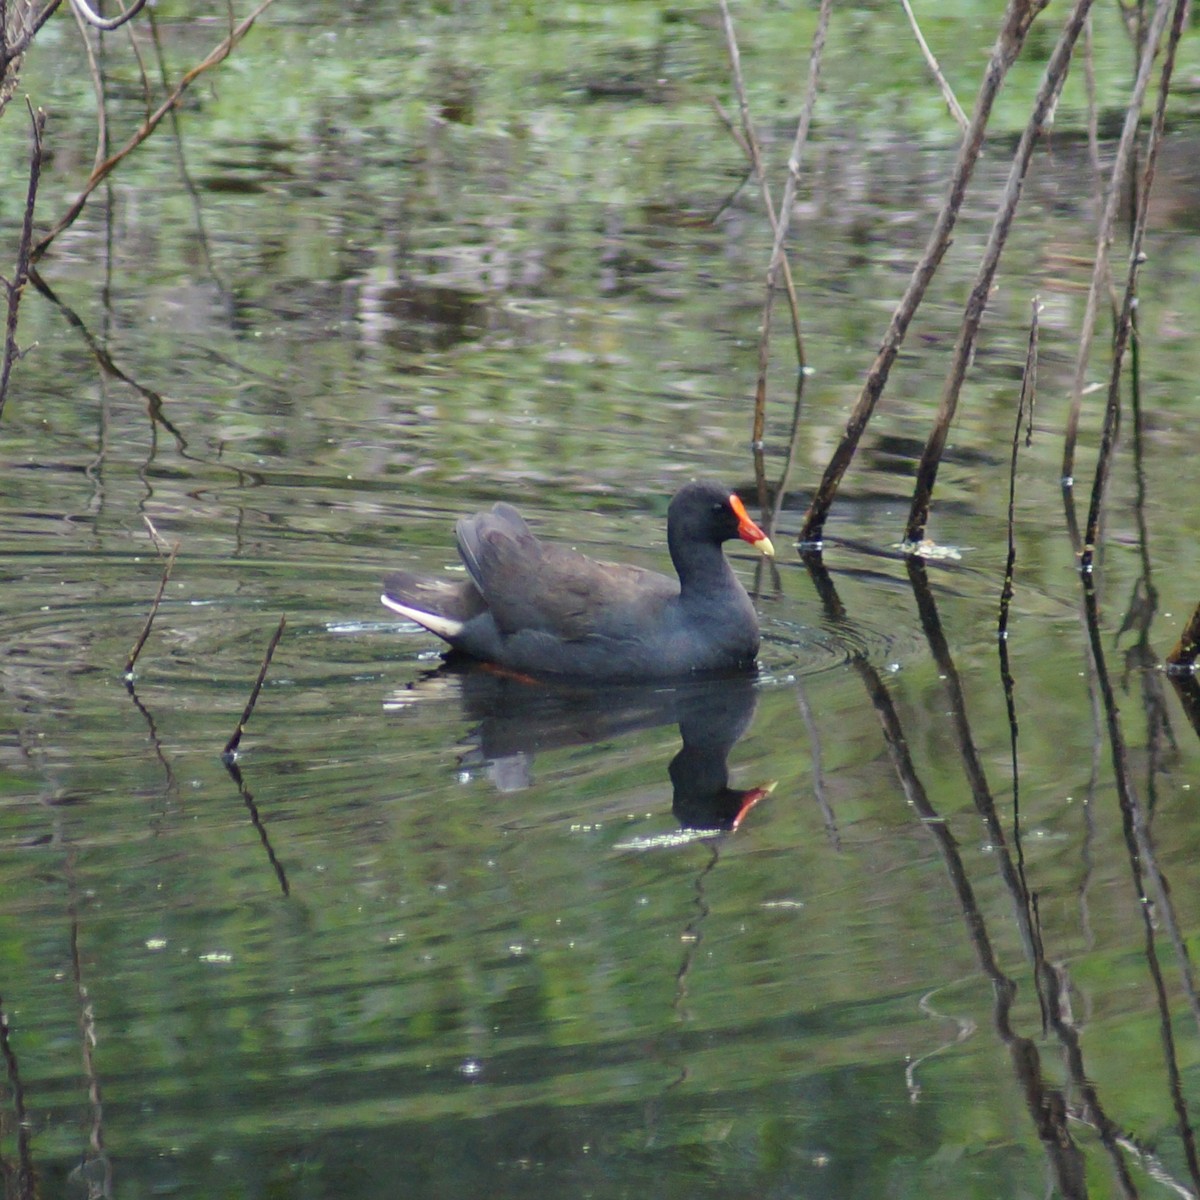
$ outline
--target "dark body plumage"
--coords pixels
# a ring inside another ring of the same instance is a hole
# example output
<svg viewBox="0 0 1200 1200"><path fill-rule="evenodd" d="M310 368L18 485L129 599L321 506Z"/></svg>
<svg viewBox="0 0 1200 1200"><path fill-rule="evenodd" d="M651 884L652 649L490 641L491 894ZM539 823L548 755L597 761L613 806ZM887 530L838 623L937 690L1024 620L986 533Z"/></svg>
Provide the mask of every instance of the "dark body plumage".
<svg viewBox="0 0 1200 1200"><path fill-rule="evenodd" d="M457 544L470 578L461 582L430 580L399 571L386 577L383 604L429 628L457 650L521 673L562 675L604 680L658 679L752 665L759 647L758 621L752 602L723 555L721 543L739 536L770 553L770 543L729 490L712 483L690 483L677 493L668 509L668 544L678 579L640 568L593 560L569 548L540 541L513 507L504 503L456 523Z"/></svg>

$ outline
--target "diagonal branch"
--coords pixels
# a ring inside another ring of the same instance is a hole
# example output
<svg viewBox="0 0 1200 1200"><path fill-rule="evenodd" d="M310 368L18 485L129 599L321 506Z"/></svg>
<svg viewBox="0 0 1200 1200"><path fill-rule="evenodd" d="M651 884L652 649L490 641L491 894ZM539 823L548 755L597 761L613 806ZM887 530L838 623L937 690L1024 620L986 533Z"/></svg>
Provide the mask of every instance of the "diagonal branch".
<svg viewBox="0 0 1200 1200"><path fill-rule="evenodd" d="M153 133L162 120L178 106L185 91L198 77L225 59L274 0L262 0L254 10L231 30L228 36L211 51L208 56L189 70L159 107L143 123L126 144L94 169L83 189L64 215L37 244L32 251L32 260L37 262L53 240L77 219L91 194L124 159Z"/></svg>
<svg viewBox="0 0 1200 1200"><path fill-rule="evenodd" d="M1085 378L1095 331L1099 296L1109 272L1109 259L1121 195L1131 153L1138 129L1144 98L1150 83L1152 70L1170 8L1169 0L1158 0L1148 35L1144 43L1138 70L1110 174L1107 199L1100 222L1092 277L1087 298L1077 354L1064 442L1062 473L1064 489L1069 491L1073 484L1076 445L1081 412Z"/></svg>
<svg viewBox="0 0 1200 1200"><path fill-rule="evenodd" d="M952 88L942 72L936 58L924 38L909 0L900 0L922 53L930 70L939 86L948 109L958 124L964 134L969 126L969 120L957 99Z"/></svg>
<svg viewBox="0 0 1200 1200"><path fill-rule="evenodd" d="M22 295L29 277L34 213L43 155L43 137L46 121L45 111L39 108L35 114L31 105L29 109L32 123L32 144L27 195L13 279L0 281L7 294L7 310L2 364L0 362L0 415L2 415L7 396L12 370L21 353L17 344L18 313Z"/></svg>
<svg viewBox="0 0 1200 1200"><path fill-rule="evenodd" d="M1093 0L1076 0L1047 64L1034 104L1011 164L1005 187L960 327L947 377L944 384L935 423L919 463L904 539L910 546L921 542L925 535L933 488L967 370L974 353L978 333L1006 241L1013 223L1032 155L1040 139L1048 130L1080 36Z"/></svg>
<svg viewBox="0 0 1200 1200"><path fill-rule="evenodd" d="M800 543L819 547L830 507L859 442L879 400L910 323L950 243L951 236L981 149L992 108L1005 78L1022 47L1030 27L1049 0L1010 0L977 96L971 121L961 145L947 196L905 292L895 310L881 346L806 515L800 536Z"/></svg>

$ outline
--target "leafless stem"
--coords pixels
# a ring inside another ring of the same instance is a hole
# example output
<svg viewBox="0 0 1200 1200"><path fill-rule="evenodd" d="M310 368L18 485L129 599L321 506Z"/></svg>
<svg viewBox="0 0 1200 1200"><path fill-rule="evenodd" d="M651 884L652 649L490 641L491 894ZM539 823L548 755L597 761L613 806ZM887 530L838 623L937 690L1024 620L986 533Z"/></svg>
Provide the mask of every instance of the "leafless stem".
<svg viewBox="0 0 1200 1200"><path fill-rule="evenodd" d="M36 35L58 8L62 0L48 0L43 9L35 16L27 20L22 31L11 41L4 45L0 54L0 85L4 82L5 77L11 64L26 52Z"/></svg>
<svg viewBox="0 0 1200 1200"><path fill-rule="evenodd" d="M1084 31L1084 77L1087 102L1086 118L1088 155L1092 178L1093 203L1096 220L1100 220L1104 204L1103 174L1100 158L1092 20L1090 13Z"/></svg>
<svg viewBox="0 0 1200 1200"><path fill-rule="evenodd" d="M949 110L963 132L967 130L969 122L951 87L942 72L936 58L924 38L910 4L908 0L900 0L926 62L938 85Z"/></svg>
<svg viewBox="0 0 1200 1200"><path fill-rule="evenodd" d="M723 25L740 112L744 141L751 165L759 183L764 205L773 233L777 233L779 224L762 161L760 146L751 117L738 46L727 0L720 0ZM765 390L757 390L756 396L751 444L754 457L759 507L766 515L767 495L764 465ZM802 343L799 309L789 264L785 255L780 261L792 319L794 334L798 345Z"/></svg>
<svg viewBox="0 0 1200 1200"><path fill-rule="evenodd" d="M1138 203L1131 242L1126 286L1114 337L1106 407L1081 559L1081 569L1089 573L1092 569L1098 529L1119 426L1121 377L1125 352L1131 333L1140 269L1144 259L1142 250L1148 219L1148 204L1165 124L1166 109L1177 49L1189 0L1176 0L1174 17L1160 74L1158 96L1147 145L1146 164L1139 183ZM1149 76L1149 66L1162 35L1171 0L1160 0L1149 29L1138 80ZM1134 130L1144 92L1135 88L1135 96L1127 113L1127 129L1132 115ZM1122 175L1114 171L1110 192L1110 207L1115 215L1112 198L1119 191ZM1093 293L1097 280L1093 274Z"/></svg>
<svg viewBox="0 0 1200 1200"><path fill-rule="evenodd" d="M29 277L34 214L43 156L43 137L47 115L40 108L36 112L28 105L32 126L32 142L27 195L13 279L1 281L7 293L7 308L3 360L0 366L0 417L3 413L13 367L21 355L17 342L18 315L22 295Z"/></svg>
<svg viewBox="0 0 1200 1200"><path fill-rule="evenodd" d="M756 393L756 411L765 410L771 324L774 298L780 271L786 262L784 246L800 175L800 163L807 140L815 107L821 64L833 0L822 0L810 56L806 95L788 163L788 172L782 197L769 268L761 322ZM797 363L796 390L791 428L787 448L768 523L769 535L774 535L785 498L800 435L804 384L807 368L806 355L798 317L793 318Z"/></svg>
<svg viewBox="0 0 1200 1200"><path fill-rule="evenodd" d="M167 97L130 138L123 147L110 156L93 171L84 187L63 216L37 244L32 253L33 261L37 261L56 237L76 220L91 194L116 166L151 135L164 118L179 104L183 95L194 80L226 58L274 0L261 0L257 7L234 28L205 58L186 73Z"/></svg>
<svg viewBox="0 0 1200 1200"><path fill-rule="evenodd" d="M209 273L222 291L226 290L213 262L208 235L204 223L201 199L190 172L184 148L183 134L177 110L172 110L170 116L176 153L181 179L191 199L199 242ZM157 19L152 8L147 15L161 80L164 91L169 88L166 62ZM149 97L149 85L143 68L143 77ZM232 5L229 9L232 21Z"/></svg>
<svg viewBox="0 0 1200 1200"><path fill-rule="evenodd" d="M222 757L228 761L234 758L247 724L254 709L273 655L286 627L286 616L281 616L279 623L266 651L260 670L248 700L233 734L224 747Z"/></svg>
<svg viewBox="0 0 1200 1200"><path fill-rule="evenodd" d="M162 599L180 548L180 542L176 541L172 547L163 571L158 589L140 634L130 651L125 664L124 673L127 678L132 674L137 660L149 636L156 615ZM159 539L156 530L150 525L152 536L157 544Z"/></svg>
<svg viewBox="0 0 1200 1200"><path fill-rule="evenodd" d="M1030 26L1049 0L1010 0L982 82L967 131L962 141L947 196L905 292L892 317L889 327L842 435L810 505L800 535L801 543L816 547L820 542L828 513L841 480L856 451L859 440L876 406L910 323L947 248L981 147L993 104L1008 71L1020 51Z"/></svg>
<svg viewBox="0 0 1200 1200"><path fill-rule="evenodd" d="M937 473L999 263L1015 216L1023 185L1036 144L1052 122L1054 110L1067 76L1074 49L1093 0L1076 0L1047 64L1032 110L1014 156L988 241L967 304L943 389L936 420L917 468L916 482L904 538L912 546L923 540Z"/></svg>
<svg viewBox="0 0 1200 1200"><path fill-rule="evenodd" d="M1015 699L1015 682L1012 674L1008 644L1009 613L1014 591L1015 567L1017 555L1015 539L1015 514L1016 480L1022 424L1026 427L1026 446L1031 445L1036 388L1038 357L1040 301L1036 295L1032 300L1027 354L1018 401L1011 446L1009 488L1007 512L1007 553L1004 578L999 604L998 637L999 665L1010 729L1010 761L1014 813L1019 811L1019 767L1018 744L1019 728Z"/></svg>
<svg viewBox="0 0 1200 1200"><path fill-rule="evenodd" d="M7 1012L0 997L0 1057L3 1061L12 1105L17 1144L18 1160L15 1172L6 1166L6 1194L14 1196L14 1200L35 1200L39 1190L31 1149L33 1130L28 1114L18 1058L15 1050Z"/></svg>
<svg viewBox="0 0 1200 1200"><path fill-rule="evenodd" d="M97 60L88 25L79 8L72 4L71 9L79 30L84 47L96 100L96 147L93 163L93 171L97 170L108 154L107 105L103 80Z"/></svg>
<svg viewBox="0 0 1200 1200"><path fill-rule="evenodd" d="M1094 336L1099 296L1109 269L1109 257L1123 184L1136 135L1143 101L1150 81L1153 64L1170 7L1170 0L1158 0L1148 37L1143 48L1137 74L1109 179L1107 200L1099 224L1093 270L1081 329L1071 394L1071 401L1065 433L1062 473L1064 487L1069 489L1073 483L1075 453L1084 389L1084 382Z"/></svg>

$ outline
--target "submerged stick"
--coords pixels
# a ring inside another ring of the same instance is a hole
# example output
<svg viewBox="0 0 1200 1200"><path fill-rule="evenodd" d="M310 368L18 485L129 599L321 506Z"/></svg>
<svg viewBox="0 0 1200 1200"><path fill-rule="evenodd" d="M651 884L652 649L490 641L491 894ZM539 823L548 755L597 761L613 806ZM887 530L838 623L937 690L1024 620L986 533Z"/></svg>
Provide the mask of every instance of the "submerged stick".
<svg viewBox="0 0 1200 1200"><path fill-rule="evenodd" d="M16 1128L17 1154L17 1166L15 1170L5 1163L5 1194L20 1200L33 1200L38 1193L37 1180L31 1149L33 1126L28 1117L25 1095L18 1058L13 1047L8 1015L0 996L0 1058L4 1063L8 1086L12 1099L14 1124Z"/></svg>
<svg viewBox="0 0 1200 1200"><path fill-rule="evenodd" d="M1093 0L1076 0L1047 64L1029 118L1011 163L1004 190L965 310L944 385L935 422L919 462L904 541L915 545L924 539L933 489L969 364L972 360L981 323L1006 242L1013 223L1035 147L1053 122L1054 111L1067 76L1075 48Z"/></svg>
<svg viewBox="0 0 1200 1200"><path fill-rule="evenodd" d="M286 616L282 614L279 623L266 651L261 667L249 698L233 734L223 749L222 758L228 761L234 757L261 690L269 665L286 626Z"/></svg>
<svg viewBox="0 0 1200 1200"><path fill-rule="evenodd" d="M843 476L855 454L862 435L880 397L909 326L950 243L951 236L981 149L992 108L1005 78L1022 47L1029 28L1048 0L1010 0L977 96L971 122L961 144L947 196L903 296L893 314L881 346L812 501L801 529L800 544L819 547L828 513Z"/></svg>
<svg viewBox="0 0 1200 1200"><path fill-rule="evenodd" d="M21 298L29 276L34 213L43 157L43 136L47 115L43 109L34 110L30 104L29 109L32 125L32 143L27 194L13 279L1 281L7 293L7 310L3 360L0 366L0 416L2 416L7 396L12 369L22 354L17 345L18 314Z"/></svg>
<svg viewBox="0 0 1200 1200"><path fill-rule="evenodd" d="M1033 299L1026 359L1012 437L1007 515L1007 552L1004 579L999 605L998 636L999 666L1009 726L1010 746L1010 765L1013 805L1014 835L1017 842L1021 878L1024 883L1024 862L1019 838L1020 820L1020 768L1018 748L1019 726L1015 700L1015 680L1012 673L1008 644L1008 626L1011 602L1014 594L1014 573L1016 557L1015 532L1015 509L1016 479L1022 423L1026 428L1025 445L1031 446L1038 357L1040 301L1036 295Z"/></svg>
<svg viewBox="0 0 1200 1200"><path fill-rule="evenodd" d="M170 398L147 387L121 369L98 338L91 331L77 313L50 288L34 266L29 270L29 282L42 295L58 308L68 323L81 334L88 348L103 371L126 384L143 398L153 427L160 425L172 435L178 452L182 457L196 461L204 461L188 451L188 443L183 434L166 415L166 403ZM246 473L236 468L231 468L242 478Z"/></svg>
<svg viewBox="0 0 1200 1200"><path fill-rule="evenodd" d="M132 675L137 659L148 638L156 615L161 602L181 545L178 539L172 547L165 565L158 589L140 634L129 652L124 668L125 677ZM147 520L150 525L151 534L157 544L159 540L157 532Z"/></svg>
<svg viewBox="0 0 1200 1200"><path fill-rule="evenodd" d="M285 869L275 852L253 796L249 791L240 770L233 756L227 755L224 759L224 764L235 784L275 874L284 896L290 895L290 886Z"/></svg>

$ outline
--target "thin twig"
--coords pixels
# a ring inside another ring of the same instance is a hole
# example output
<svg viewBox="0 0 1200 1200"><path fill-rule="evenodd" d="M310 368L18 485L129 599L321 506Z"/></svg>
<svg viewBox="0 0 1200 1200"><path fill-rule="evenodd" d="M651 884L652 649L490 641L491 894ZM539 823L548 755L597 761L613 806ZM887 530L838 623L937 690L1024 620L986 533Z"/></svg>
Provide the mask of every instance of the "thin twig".
<svg viewBox="0 0 1200 1200"><path fill-rule="evenodd" d="M979 332L999 263L1015 218L1024 183L1036 145L1052 123L1057 102L1068 73L1073 52L1093 0L1076 0L1047 64L1030 116L1016 149L986 247L969 296L943 388L935 422L917 468L915 485L904 537L905 543L915 546L923 541L936 477Z"/></svg>
<svg viewBox="0 0 1200 1200"><path fill-rule="evenodd" d="M76 6L72 5L71 10L77 24L84 47L96 101L96 147L93 162L93 172L104 161L108 153L107 104L103 78L97 60L88 25L82 14Z"/></svg>
<svg viewBox="0 0 1200 1200"><path fill-rule="evenodd" d="M710 104L730 135L742 150L748 160L753 160L753 153L743 133L736 125L717 97L710 97Z"/></svg>
<svg viewBox="0 0 1200 1200"><path fill-rule="evenodd" d="M6 1193L18 1200L32 1200L39 1193L31 1150L33 1126L29 1119L19 1063L14 1047L7 1013L0 997L0 1058L4 1062L8 1088L12 1098L13 1120L16 1129L17 1155L16 1171L6 1167Z"/></svg>
<svg viewBox="0 0 1200 1200"><path fill-rule="evenodd" d="M1099 222L1093 270L1081 329L1071 393L1071 400L1064 438L1064 448L1061 471L1064 489L1072 489L1076 445L1084 391L1084 382L1095 332L1099 295L1109 271L1109 257L1119 205L1129 159L1137 133L1142 106L1170 6L1170 0L1158 0L1147 41L1144 47L1109 179L1107 200Z"/></svg>
<svg viewBox="0 0 1200 1200"><path fill-rule="evenodd" d="M1100 158L1097 100L1091 14L1090 13L1084 31L1084 69L1085 91L1087 99L1086 122L1089 166L1091 175L1093 214L1099 228L1104 208L1104 187L1103 170ZM1110 262L1105 265L1105 285L1109 291L1115 318L1118 307Z"/></svg>
<svg viewBox="0 0 1200 1200"><path fill-rule="evenodd" d="M258 675L248 700L233 734L224 747L222 757L228 761L235 756L246 726L254 709L273 655L286 627L286 616L283 615L269 644Z"/></svg>
<svg viewBox="0 0 1200 1200"><path fill-rule="evenodd" d="M761 150L750 113L748 98L741 66L740 53L727 0L719 0L723 25L739 107L746 150L755 175L758 179L764 205L773 233L778 232L779 224L762 160ZM756 393L751 444L754 460L759 508L766 517L767 495L764 464L765 391ZM798 302L789 265L784 255L781 265L795 336L799 345L802 340Z"/></svg>
<svg viewBox="0 0 1200 1200"><path fill-rule="evenodd" d="M120 368L108 352L75 311L54 292L40 275L35 267L30 267L29 281L42 295L59 309L69 324L80 333L89 349L102 369L134 390L145 400L148 414L152 422L152 431L160 425L171 434L182 457L201 461L188 451L188 443L181 432L166 415L166 403L169 398L143 385ZM240 479L245 477L244 471L234 468Z"/></svg>
<svg viewBox="0 0 1200 1200"><path fill-rule="evenodd" d="M22 295L28 279L30 269L34 214L43 156L43 136L47 114L40 108L35 112L27 100L32 126L32 143L27 194L14 276L11 281L2 281L7 294L7 311L3 361L0 365L0 417L3 413L13 367L21 355L17 342L18 314Z"/></svg>
<svg viewBox="0 0 1200 1200"><path fill-rule="evenodd" d="M1142 250L1149 213L1149 198L1155 174L1158 153L1165 127L1166 110L1176 54L1189 4L1187 0L1176 0L1174 17L1160 73L1158 96L1147 145L1146 163L1140 182L1137 210L1130 247L1126 285L1112 346L1108 393L1080 565L1084 573L1092 570L1104 498L1120 421L1120 397L1123 362L1132 326L1140 269L1144 259ZM1142 64L1146 71L1161 38L1169 0L1161 0L1150 27ZM1140 111L1144 90L1131 101L1128 117ZM1119 187L1121 176L1114 173L1110 189L1115 194Z"/></svg>
<svg viewBox="0 0 1200 1200"><path fill-rule="evenodd" d="M163 571L158 589L140 634L130 651L124 667L124 673L127 677L132 674L138 657L148 638L156 615L162 599L180 548L180 542L177 540L172 547ZM152 534L157 545L158 539L157 532L151 525Z"/></svg>
<svg viewBox="0 0 1200 1200"><path fill-rule="evenodd" d="M135 35L133 29L128 29L127 34L129 48L137 63L142 92L143 103L145 107L146 120L152 115L154 97L145 61L139 43L139 38ZM156 29L153 5L146 13L148 23L153 34ZM169 89L169 82L164 75L162 80L164 92Z"/></svg>
<svg viewBox="0 0 1200 1200"><path fill-rule="evenodd" d="M211 253L209 239L204 222L201 198L191 175L184 149L183 134L178 111L173 109L170 115L176 153L181 179L191 199L199 244L209 273L223 294L228 291L216 270ZM160 79L165 91L169 86L166 61L158 24L152 7L147 16L159 69Z"/></svg>
<svg viewBox="0 0 1200 1200"><path fill-rule="evenodd" d="M944 76L936 59L922 34L914 13L908 0L900 0L925 60L939 87L950 112L958 124L961 131L965 133L969 124L967 116L958 101L949 83Z"/></svg>
<svg viewBox="0 0 1200 1200"><path fill-rule="evenodd" d="M809 69L804 102L787 164L788 171L778 211L778 221L774 223L774 238L768 272L768 300L772 296L786 261L784 246L790 224L795 195L800 179L800 165L812 123L820 77L820 71L832 7L832 0L822 0L809 58ZM793 312L793 321L799 370L804 371L805 355L798 314ZM770 336L765 322L762 334L764 341Z"/></svg>
<svg viewBox="0 0 1200 1200"><path fill-rule="evenodd" d="M951 236L981 149L991 111L1006 75L1018 55L1031 25L1049 0L1010 0L999 35L993 48L951 178L948 194L901 300L896 307L881 346L809 508L800 533L800 544L819 547L828 514L841 480L855 454L857 446L879 400L910 323L950 243Z"/></svg>
<svg viewBox="0 0 1200 1200"><path fill-rule="evenodd" d="M761 321L756 389L756 415L760 410L765 414L770 335L774 297L780 272L786 261L784 247L800 173L800 164L814 113L822 60L833 0L822 0L810 55L805 99L788 162L788 172L781 201L768 273ZM806 354L800 324L798 318L793 321L797 361L797 373L792 422L785 456L768 522L768 534L774 536L783 505L800 437L804 385L807 372Z"/></svg>
<svg viewBox="0 0 1200 1200"><path fill-rule="evenodd" d="M134 150L151 135L164 118L179 104L184 93L194 80L226 58L274 0L261 0L258 6L231 31L205 58L186 73L167 97L130 138L123 147L114 153L94 170L84 187L63 216L37 244L32 253L32 259L36 262L57 236L77 219L91 194L108 175Z"/></svg>
<svg viewBox="0 0 1200 1200"><path fill-rule="evenodd" d="M27 22L24 30L16 39L8 43L3 49L3 56L0 60L0 82L2 82L11 63L25 53L36 35L58 8L62 0L48 0L47 4L37 15Z"/></svg>
<svg viewBox="0 0 1200 1200"><path fill-rule="evenodd" d="M1009 614L1014 591L1016 553L1015 534L1015 514L1016 480L1022 424L1026 427L1025 447L1031 446L1036 389L1038 357L1040 301L1036 295L1032 300L1027 353L1012 436L1007 514L1007 552L1004 579L1000 599L997 637L1000 675L1004 694L1010 733L1010 759L1014 832L1019 849L1020 809L1020 781L1018 748L1019 728L1015 699L1015 681L1012 673L1008 643Z"/></svg>

